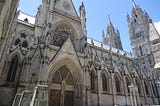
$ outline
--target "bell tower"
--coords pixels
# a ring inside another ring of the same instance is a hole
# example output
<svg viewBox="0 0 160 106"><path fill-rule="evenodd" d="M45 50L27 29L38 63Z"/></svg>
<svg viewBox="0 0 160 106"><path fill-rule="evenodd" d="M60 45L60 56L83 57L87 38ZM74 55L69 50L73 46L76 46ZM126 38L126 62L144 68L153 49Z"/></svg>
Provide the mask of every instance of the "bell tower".
<svg viewBox="0 0 160 106"><path fill-rule="evenodd" d="M149 38L150 36L150 29L149 27L152 22L148 14L144 11L137 5L136 5L134 1L133 2L132 12L131 19L129 15L127 15L127 19L129 28L130 40L131 42L132 52L134 56L134 57L138 59L138 56L140 60L141 59L139 63L140 63L140 65L147 67L154 67L155 62L154 61L153 55L151 50L151 46Z"/></svg>
<svg viewBox="0 0 160 106"><path fill-rule="evenodd" d="M127 15L127 19L129 28L130 38L132 50L134 56L139 57L145 55L151 54L151 48L149 38L150 34L149 29L149 24L151 21L151 20L147 13L141 9L138 5L137 6L133 0L132 14L131 19L129 15Z"/></svg>

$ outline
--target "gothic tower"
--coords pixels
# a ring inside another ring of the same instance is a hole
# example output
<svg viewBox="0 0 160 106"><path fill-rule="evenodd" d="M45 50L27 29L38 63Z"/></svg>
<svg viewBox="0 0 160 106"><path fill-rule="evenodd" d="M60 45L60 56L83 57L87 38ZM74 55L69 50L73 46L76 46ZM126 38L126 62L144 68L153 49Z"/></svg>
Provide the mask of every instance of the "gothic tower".
<svg viewBox="0 0 160 106"><path fill-rule="evenodd" d="M140 65L144 67L154 67L155 62L154 59L151 48L150 39L150 26L151 20L148 14L144 11L137 5L136 5L134 1L133 0L132 15L131 19L129 15L127 15L127 19L129 28L130 38L132 50L133 55L138 59L136 60L141 60L137 62Z"/></svg>
<svg viewBox="0 0 160 106"><path fill-rule="evenodd" d="M103 36L102 34L103 38L103 43L110 46L118 49L123 50L121 41L120 36L119 30L117 29L116 31L110 19L109 17L109 20L107 28L107 33L105 37L105 33L103 30Z"/></svg>
<svg viewBox="0 0 160 106"><path fill-rule="evenodd" d="M131 19L129 15L127 15L127 19L129 28L130 38L131 44L133 55L135 55L137 57L149 54L151 54L151 48L149 38L150 35L149 28L150 19L147 13L144 11L137 5L133 2L132 14L132 18Z"/></svg>

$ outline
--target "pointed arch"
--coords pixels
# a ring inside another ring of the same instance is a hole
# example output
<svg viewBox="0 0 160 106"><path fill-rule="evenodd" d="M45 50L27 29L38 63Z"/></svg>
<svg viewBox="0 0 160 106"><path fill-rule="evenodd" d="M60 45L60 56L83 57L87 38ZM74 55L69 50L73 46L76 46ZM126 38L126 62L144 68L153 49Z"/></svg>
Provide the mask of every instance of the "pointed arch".
<svg viewBox="0 0 160 106"><path fill-rule="evenodd" d="M56 70L60 69L63 65L64 66L70 71L71 75L74 75L72 76L73 78L74 79L77 81L75 83L79 82L77 83L82 84L82 73L81 72L82 68L78 65L77 64L75 61L68 57L66 57L64 58L59 60L55 60L57 61L53 63L49 70L48 79L48 80L51 85L53 77L53 76L57 74ZM70 77L69 75L68 77Z"/></svg>
<svg viewBox="0 0 160 106"><path fill-rule="evenodd" d="M102 72L101 74L102 82L102 87L103 91L109 91L109 77L107 73L106 72Z"/></svg>
<svg viewBox="0 0 160 106"><path fill-rule="evenodd" d="M115 81L115 85L116 91L117 93L121 93L121 82L120 78L118 74L115 74L114 77Z"/></svg>
<svg viewBox="0 0 160 106"><path fill-rule="evenodd" d="M70 85L74 85L74 80L73 76L68 68L64 65L65 66L62 66L56 71L52 80L53 83L60 84L63 82L61 81L65 81L65 84Z"/></svg>
<svg viewBox="0 0 160 106"><path fill-rule="evenodd" d="M82 101L81 99L82 93L81 95L82 90L81 85L83 84L82 79L81 67L74 62L75 61L68 57L58 60L56 60L51 67L49 71L48 78L50 90L50 98L49 102L50 106L55 105L66 104L64 105L71 106L75 105L77 106L79 102L81 105ZM78 98L75 98L76 97Z"/></svg>
<svg viewBox="0 0 160 106"><path fill-rule="evenodd" d="M98 85L97 84L97 80L96 71L92 70L90 73L90 79L91 89L93 92L97 90Z"/></svg>

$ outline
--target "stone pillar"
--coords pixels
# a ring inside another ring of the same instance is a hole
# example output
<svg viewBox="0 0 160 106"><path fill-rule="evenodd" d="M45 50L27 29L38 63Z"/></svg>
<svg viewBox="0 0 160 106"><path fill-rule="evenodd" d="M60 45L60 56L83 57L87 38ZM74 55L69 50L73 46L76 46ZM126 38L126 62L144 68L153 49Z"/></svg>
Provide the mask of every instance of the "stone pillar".
<svg viewBox="0 0 160 106"><path fill-rule="evenodd" d="M128 102L128 87L125 79L125 75L123 75L123 79L125 90L125 94L126 106Z"/></svg>
<svg viewBox="0 0 160 106"><path fill-rule="evenodd" d="M48 61L46 59L42 59L41 61L40 70L38 78L38 83L46 85L44 84L47 84L48 68Z"/></svg>
<svg viewBox="0 0 160 106"><path fill-rule="evenodd" d="M138 87L134 84L132 83L129 87L130 91L131 101L132 106L139 106L139 101L138 98L139 100L139 95L137 94L138 92Z"/></svg>
<svg viewBox="0 0 160 106"><path fill-rule="evenodd" d="M90 89L90 82L89 69L86 67L83 71L83 106L89 106L89 103L90 99L89 101Z"/></svg>
<svg viewBox="0 0 160 106"><path fill-rule="evenodd" d="M144 80L142 80L142 84L143 88L142 86L143 90L144 96L146 104L147 105L148 104L146 91L144 83Z"/></svg>
<svg viewBox="0 0 160 106"><path fill-rule="evenodd" d="M31 76L32 78L31 74L32 74L30 69L31 65L31 62L29 60L26 64L26 68L25 71L27 72L25 81L25 85L26 85L29 90L31 86Z"/></svg>
<svg viewBox="0 0 160 106"><path fill-rule="evenodd" d="M98 83L98 106L102 105L101 104L101 98L102 86L101 75L101 71L99 70L97 70L97 75L98 79L97 77Z"/></svg>
<svg viewBox="0 0 160 106"><path fill-rule="evenodd" d="M115 84L114 73L111 73L111 79L112 77L111 81L112 87L113 101L113 105L117 104L116 103L116 91Z"/></svg>

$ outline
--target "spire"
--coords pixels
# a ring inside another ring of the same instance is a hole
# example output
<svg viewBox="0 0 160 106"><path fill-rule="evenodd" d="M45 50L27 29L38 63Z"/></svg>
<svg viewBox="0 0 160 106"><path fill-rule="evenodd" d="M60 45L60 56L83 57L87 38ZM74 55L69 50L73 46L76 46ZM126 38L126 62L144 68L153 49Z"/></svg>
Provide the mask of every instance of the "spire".
<svg viewBox="0 0 160 106"><path fill-rule="evenodd" d="M105 33L103 29L102 33L102 37L105 38Z"/></svg>
<svg viewBox="0 0 160 106"><path fill-rule="evenodd" d="M120 37L120 33L118 29L117 30L117 36Z"/></svg>
<svg viewBox="0 0 160 106"><path fill-rule="evenodd" d="M86 14L85 9L85 8L83 1L79 9L80 13L80 16L82 14Z"/></svg>
<svg viewBox="0 0 160 106"><path fill-rule="evenodd" d="M83 1L81 6L84 7L84 4Z"/></svg>
<svg viewBox="0 0 160 106"><path fill-rule="evenodd" d="M130 17L128 13L127 14L127 21L130 22Z"/></svg>
<svg viewBox="0 0 160 106"><path fill-rule="evenodd" d="M108 14L108 20L107 33L109 35L114 35L115 31L114 27L110 19L110 16Z"/></svg>
<svg viewBox="0 0 160 106"><path fill-rule="evenodd" d="M102 33L103 43L105 43L105 33L103 29Z"/></svg>
<svg viewBox="0 0 160 106"><path fill-rule="evenodd" d="M136 8L136 5L134 0L132 0L132 4L133 8Z"/></svg>
<svg viewBox="0 0 160 106"><path fill-rule="evenodd" d="M86 34L87 36L86 23L86 13L84 4L83 1L79 9L81 22L82 28L85 36Z"/></svg>
<svg viewBox="0 0 160 106"><path fill-rule="evenodd" d="M110 15L108 15L108 26L113 26L112 23L110 19Z"/></svg>

